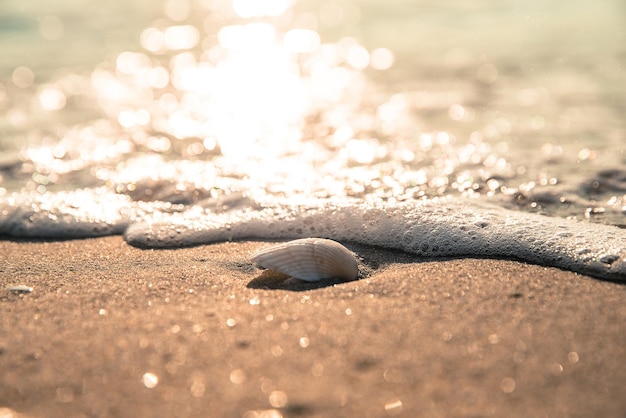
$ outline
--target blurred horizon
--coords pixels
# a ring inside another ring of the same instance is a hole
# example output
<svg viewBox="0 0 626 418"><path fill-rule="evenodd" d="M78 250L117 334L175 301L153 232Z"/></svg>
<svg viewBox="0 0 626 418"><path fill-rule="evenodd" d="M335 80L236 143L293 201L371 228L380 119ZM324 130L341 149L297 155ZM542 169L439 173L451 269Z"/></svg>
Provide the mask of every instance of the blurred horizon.
<svg viewBox="0 0 626 418"><path fill-rule="evenodd" d="M345 2L305 0L294 2L292 25L319 31L323 42L333 42L349 35L368 48L387 47L396 55L400 73L435 68L447 60L470 58L500 63L522 56L534 64L568 65L570 61L590 59L599 54L612 56L623 65L626 59L626 3L615 0L601 0L593 3L581 0L552 2L512 0L478 0L461 2L425 0L420 1L400 0L357 0ZM43 78L63 67L75 68L88 71L101 62L112 59L121 51L141 49L139 37L143 29L155 21L167 19L167 4L178 3L191 11L181 21L202 26L211 15L227 23L237 20L236 16L218 16L209 8L228 7L228 1L220 0L177 1L117 0L95 4L86 0L59 0L49 3L36 0L4 0L0 5L0 48L3 52L3 59L0 63L0 79L7 79L16 66L28 66ZM556 46L560 55L550 54Z"/></svg>

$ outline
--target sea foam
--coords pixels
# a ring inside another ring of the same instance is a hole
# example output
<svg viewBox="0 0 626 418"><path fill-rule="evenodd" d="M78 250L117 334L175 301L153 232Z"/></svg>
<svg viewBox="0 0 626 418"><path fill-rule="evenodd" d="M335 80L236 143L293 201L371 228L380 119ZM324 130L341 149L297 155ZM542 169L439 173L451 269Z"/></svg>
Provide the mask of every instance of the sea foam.
<svg viewBox="0 0 626 418"><path fill-rule="evenodd" d="M345 205L337 204L269 206L261 210L241 210L201 217L189 217L184 214L177 214L166 223L135 223L126 230L125 237L130 244L145 247L174 247L248 238L273 239L320 237L401 250L421 256L450 257L491 257L515 259L537 264L557 267L602 278L626 281L626 232L616 227L511 211L501 208L481 205L461 200L437 199L428 201L394 204L373 204L365 203Z"/></svg>
<svg viewBox="0 0 626 418"><path fill-rule="evenodd" d="M18 195L0 202L0 234L17 237L64 238L90 237L122 233L129 244L141 247L161 248L181 247L242 239L263 239L276 240L311 237L318 237L401 250L423 257L491 257L522 260L531 263L556 267L611 280L626 281L626 231L617 227L513 211L465 199L444 198L396 203L368 203L357 200L313 200L300 203L272 200L250 204L246 199L242 205L219 211L206 209L199 205L173 205L162 202L139 202L103 189L85 189L66 193L38 195Z"/></svg>

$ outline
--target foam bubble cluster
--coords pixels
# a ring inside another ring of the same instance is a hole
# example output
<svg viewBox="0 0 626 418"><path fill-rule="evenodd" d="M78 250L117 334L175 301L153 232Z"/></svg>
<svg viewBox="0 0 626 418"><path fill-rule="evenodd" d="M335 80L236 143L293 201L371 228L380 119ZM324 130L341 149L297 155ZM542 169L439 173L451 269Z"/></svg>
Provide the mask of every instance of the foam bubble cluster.
<svg viewBox="0 0 626 418"><path fill-rule="evenodd" d="M129 200L128 196L113 194L103 188L98 189L80 189L69 192L49 193L31 193L15 194L7 199L0 200L0 234L16 237L41 238L81 238L117 234L121 234L127 227L129 223L127 208Z"/></svg>
<svg viewBox="0 0 626 418"><path fill-rule="evenodd" d="M220 214L197 216L187 213L176 213L163 223L135 223L126 230L125 237L129 244L146 247L176 247L247 238L276 239L320 237L371 245L401 250L421 256L492 257L515 259L537 264L557 267L602 278L626 281L626 232L616 227L522 213L495 207L478 205L461 200L436 199L434 200L395 204L370 203L271 206L254 211L244 209Z"/></svg>
<svg viewBox="0 0 626 418"><path fill-rule="evenodd" d="M514 211L477 203L473 200L448 198L406 201L398 203L366 202L356 199L326 199L278 201L274 198L257 201L249 199L224 210L210 209L197 205L177 205L166 202L151 202L133 201L128 196L115 194L104 188L76 190L71 192L24 195L14 195L0 203L0 234L18 237L74 238L122 234L131 245L143 247L180 247L249 238L274 240L313 237L325 238L401 250L424 257L494 257L520 260L541 265L553 266L602 278L626 281L626 231L617 227Z"/></svg>

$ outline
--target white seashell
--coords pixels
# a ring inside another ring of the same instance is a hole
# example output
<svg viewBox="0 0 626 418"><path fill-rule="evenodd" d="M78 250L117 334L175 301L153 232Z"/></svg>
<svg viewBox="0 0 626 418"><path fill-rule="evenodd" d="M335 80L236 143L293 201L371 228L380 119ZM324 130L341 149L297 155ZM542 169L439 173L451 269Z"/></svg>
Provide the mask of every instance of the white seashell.
<svg viewBox="0 0 626 418"><path fill-rule="evenodd" d="M287 242L261 250L253 255L250 259L260 268L276 271L287 275L293 278L308 281L316 281L328 278L335 278L347 280L355 280L358 276L358 268L356 259L354 254L342 245L335 241L321 238L307 238Z"/></svg>

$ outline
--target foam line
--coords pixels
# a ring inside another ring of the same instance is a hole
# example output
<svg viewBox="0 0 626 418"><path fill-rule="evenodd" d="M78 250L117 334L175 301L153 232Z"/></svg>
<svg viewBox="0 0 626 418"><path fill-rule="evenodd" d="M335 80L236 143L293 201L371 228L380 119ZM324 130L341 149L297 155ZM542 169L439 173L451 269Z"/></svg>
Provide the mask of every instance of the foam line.
<svg viewBox="0 0 626 418"><path fill-rule="evenodd" d="M401 250L421 256L465 256L515 259L541 265L552 266L611 280L626 281L626 232L616 227L530 214L455 200L434 200L390 205L359 204L355 205L304 205L267 207L259 211L247 210L189 218L180 213L163 223L139 223L131 225L125 232L125 238L130 244L145 247L177 247L248 238L277 240L310 237L330 238L338 241L359 243Z"/></svg>
<svg viewBox="0 0 626 418"><path fill-rule="evenodd" d="M22 238L85 238L123 233L128 226L130 217L123 212L129 212L131 207L127 196L109 193L102 189L80 189L70 192L49 193L41 194L24 194L12 196L6 199L0 199L0 234Z"/></svg>

